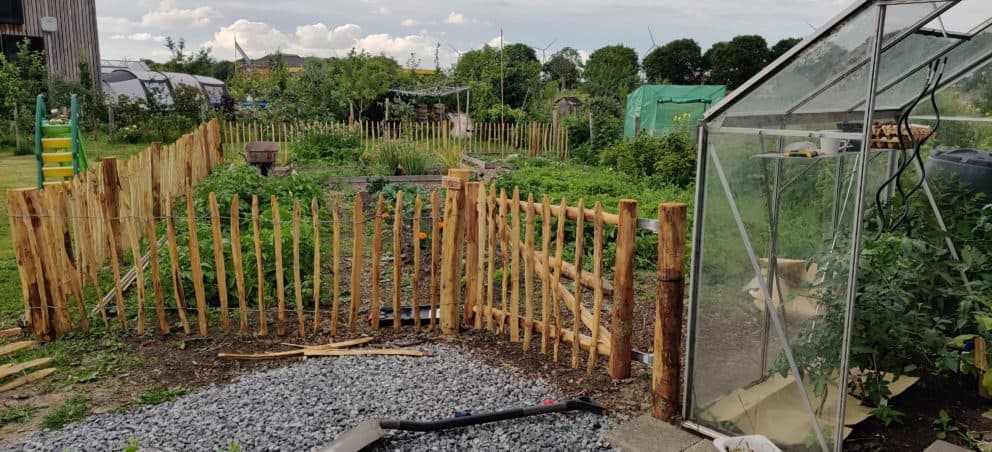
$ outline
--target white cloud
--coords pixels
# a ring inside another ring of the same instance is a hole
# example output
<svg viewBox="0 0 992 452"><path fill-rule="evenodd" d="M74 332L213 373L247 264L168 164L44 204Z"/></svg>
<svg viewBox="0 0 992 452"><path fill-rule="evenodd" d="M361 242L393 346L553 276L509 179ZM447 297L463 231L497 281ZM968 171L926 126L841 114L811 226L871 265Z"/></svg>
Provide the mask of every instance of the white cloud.
<svg viewBox="0 0 992 452"><path fill-rule="evenodd" d="M176 7L174 0L163 0L158 9L147 13L142 16L141 23L145 27L167 28L197 26L205 26L210 24L212 19L218 18L222 17L219 11L209 6L202 6L192 9L181 9Z"/></svg>
<svg viewBox="0 0 992 452"><path fill-rule="evenodd" d="M460 25L465 23L465 19L464 14L451 11L445 20L445 23L450 24Z"/></svg>
<svg viewBox="0 0 992 452"><path fill-rule="evenodd" d="M147 33L141 32L143 33L121 34L116 34L111 36L111 39L118 40L143 41L151 41L161 43L165 41L165 36L158 35L154 35Z"/></svg>
<svg viewBox="0 0 992 452"><path fill-rule="evenodd" d="M383 15L387 15L391 12L389 8L385 6L380 6L373 11L374 14Z"/></svg>
<svg viewBox="0 0 992 452"><path fill-rule="evenodd" d="M403 20L400 24L401 26L408 27L413 27L417 25L417 21L416 20L411 18L408 18Z"/></svg>
<svg viewBox="0 0 992 452"><path fill-rule="evenodd" d="M256 58L277 50L307 56L325 57L345 54L353 49L374 54L384 54L404 62L413 52L424 62L432 63L436 43L441 41L425 32L400 36L396 36L386 33L363 35L361 26L353 24L346 24L331 28L323 23L317 23L298 26L292 34L286 33L266 23L240 19L229 25L222 27L203 46L212 48L216 54L232 54L235 35L239 43L251 57ZM440 55L442 64L449 64L454 61L454 54L443 51Z"/></svg>
<svg viewBox="0 0 992 452"><path fill-rule="evenodd" d="M101 16L97 18L98 27L101 32L120 33L128 33L134 30L135 23L128 19L119 17L111 17Z"/></svg>

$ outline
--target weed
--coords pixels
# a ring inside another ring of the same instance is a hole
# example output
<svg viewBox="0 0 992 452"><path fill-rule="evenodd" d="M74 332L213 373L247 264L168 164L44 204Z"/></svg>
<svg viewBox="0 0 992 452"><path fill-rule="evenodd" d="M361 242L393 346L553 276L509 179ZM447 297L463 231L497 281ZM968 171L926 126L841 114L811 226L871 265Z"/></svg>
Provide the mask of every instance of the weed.
<svg viewBox="0 0 992 452"><path fill-rule="evenodd" d="M79 394L75 394L68 399L63 405L43 418L41 426L47 429L59 429L73 422L86 418L91 413L89 405L90 401L90 397Z"/></svg>
<svg viewBox="0 0 992 452"><path fill-rule="evenodd" d="M942 409L939 413L937 418L932 421L932 425L936 432L937 438L943 440L947 439L950 433L958 432L958 427L952 424L952 420L947 411Z"/></svg>
<svg viewBox="0 0 992 452"><path fill-rule="evenodd" d="M19 405L15 406L6 406L0 413L0 427L10 423L21 423L28 420L38 411L38 407L30 405Z"/></svg>
<svg viewBox="0 0 992 452"><path fill-rule="evenodd" d="M123 452L137 452L139 451L139 447L138 440L135 438L130 438L127 445L123 450Z"/></svg>
<svg viewBox="0 0 992 452"><path fill-rule="evenodd" d="M147 390L140 394L134 402L134 404L140 406L155 405L172 401L188 393L188 389L181 387L174 387L158 386Z"/></svg>

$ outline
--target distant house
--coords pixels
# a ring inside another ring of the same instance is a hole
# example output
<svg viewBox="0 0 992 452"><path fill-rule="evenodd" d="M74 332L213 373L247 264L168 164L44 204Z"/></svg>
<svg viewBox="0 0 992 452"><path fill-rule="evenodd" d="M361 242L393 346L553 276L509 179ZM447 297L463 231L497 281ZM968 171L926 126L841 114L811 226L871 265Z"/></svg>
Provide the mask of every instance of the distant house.
<svg viewBox="0 0 992 452"><path fill-rule="evenodd" d="M95 0L78 0L58 2L50 2L38 0L0 0L0 53L11 59L17 52L17 45L26 38L29 42L31 49L44 52L47 69L51 75L75 81L80 80L79 63L84 60L88 62L91 80L96 81L100 80L100 57L97 28ZM96 89L101 89L97 82Z"/></svg>
<svg viewBox="0 0 992 452"><path fill-rule="evenodd" d="M563 96L556 100L554 103L560 117L570 116L578 112L583 103L579 98L572 96Z"/></svg>
<svg viewBox="0 0 992 452"><path fill-rule="evenodd" d="M303 59L301 56L293 54L269 54L251 62L250 70L265 73L270 72L271 62L278 55L280 55L283 63L291 73L301 71L303 64Z"/></svg>

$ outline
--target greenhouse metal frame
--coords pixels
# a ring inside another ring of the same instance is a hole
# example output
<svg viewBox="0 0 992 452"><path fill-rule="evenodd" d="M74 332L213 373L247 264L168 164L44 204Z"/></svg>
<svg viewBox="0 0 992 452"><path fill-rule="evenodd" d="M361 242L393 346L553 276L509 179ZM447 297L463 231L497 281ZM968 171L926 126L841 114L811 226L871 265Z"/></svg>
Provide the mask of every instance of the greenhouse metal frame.
<svg viewBox="0 0 992 452"><path fill-rule="evenodd" d="M710 109L698 127L698 158L683 415L686 427L711 436L723 436L736 432L761 433L770 420L757 418L763 413L796 430L808 423L809 430L802 440L790 437L786 449L840 450L854 406L847 406L849 375L850 342L867 195L875 188L880 194L900 163L899 149L873 149L873 124L900 119L933 120L932 116L910 115L928 92L932 95L992 61L992 18L985 17L967 31L949 30L941 19L952 10L978 4L981 0L859 0ZM836 355L817 357L839 369L829 383L813 384L803 378L789 337L798 318L799 335L811 338L832 314L841 327ZM826 274L842 296L835 310L802 297L797 289L783 295L786 265L794 265L793 279L823 283ZM840 151L808 158L783 156L784 150L810 148L810 140L842 143ZM743 312L750 302L765 314L758 331ZM922 189L941 228L945 227L930 188L921 175ZM777 351L777 378L770 372L769 359ZM813 259L821 259L818 276L811 276ZM769 193L760 199L755 194L758 184ZM946 244L953 258L958 254L949 238ZM776 405L758 409L758 405L772 398ZM801 259L784 259L779 254L791 252ZM790 206L781 206L784 196L792 196ZM885 191L885 199L893 196L891 184ZM979 119L943 117L944 121ZM742 286L753 300L736 290ZM768 175L768 163L773 163L773 176ZM822 162L836 162L833 169ZM792 235L784 240L782 230ZM758 257L767 248L767 258Z"/></svg>

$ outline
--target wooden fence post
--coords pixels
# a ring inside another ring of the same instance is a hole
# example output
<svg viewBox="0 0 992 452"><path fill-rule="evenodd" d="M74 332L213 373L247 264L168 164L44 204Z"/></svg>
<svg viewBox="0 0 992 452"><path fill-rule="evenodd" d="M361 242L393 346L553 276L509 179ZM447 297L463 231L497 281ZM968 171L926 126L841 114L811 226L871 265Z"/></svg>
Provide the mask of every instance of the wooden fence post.
<svg viewBox="0 0 992 452"><path fill-rule="evenodd" d="M654 356L652 376L652 415L662 421L669 421L680 413L680 372L681 333L684 293L684 273L686 205L678 203L659 204L658 279L654 337Z"/></svg>
<svg viewBox="0 0 992 452"><path fill-rule="evenodd" d="M632 319L634 303L633 282L637 204L634 200L624 199L619 202L618 212L619 216L616 244L614 295L612 307L612 324L611 349L609 363L609 373L612 378L617 379L629 378L631 374L632 334Z"/></svg>
<svg viewBox="0 0 992 452"><path fill-rule="evenodd" d="M102 195L101 199L105 213L109 220L113 235L117 240L113 241L117 254L118 259L122 259L124 255L124 244L120 214L120 186L117 163L116 157L106 157L101 161L100 168L102 176Z"/></svg>
<svg viewBox="0 0 992 452"><path fill-rule="evenodd" d="M480 276L480 269L478 263L479 250L478 245L479 234L478 227L479 222L477 204L479 193L483 186L483 182L469 182L465 190L464 214L465 220L466 263L465 272L466 281L465 288L465 308L463 314L463 322L467 324L472 323L475 314L474 310L478 303L478 295L475 288Z"/></svg>
<svg viewBox="0 0 992 452"><path fill-rule="evenodd" d="M440 317L441 331L446 334L457 334L459 326L458 309L460 281L461 247L464 234L465 222L462 210L465 200L465 189L469 176L469 170L463 169L449 169L449 175L443 179L443 184L447 191L446 195L442 249L440 311Z"/></svg>
<svg viewBox="0 0 992 452"><path fill-rule="evenodd" d="M42 339L48 339L47 309L47 296L40 256L37 250L32 224L38 218L30 218L37 214L31 211L30 200L33 189L17 189L7 191L8 211L11 227L12 242L18 267L25 312L25 319L29 329Z"/></svg>

